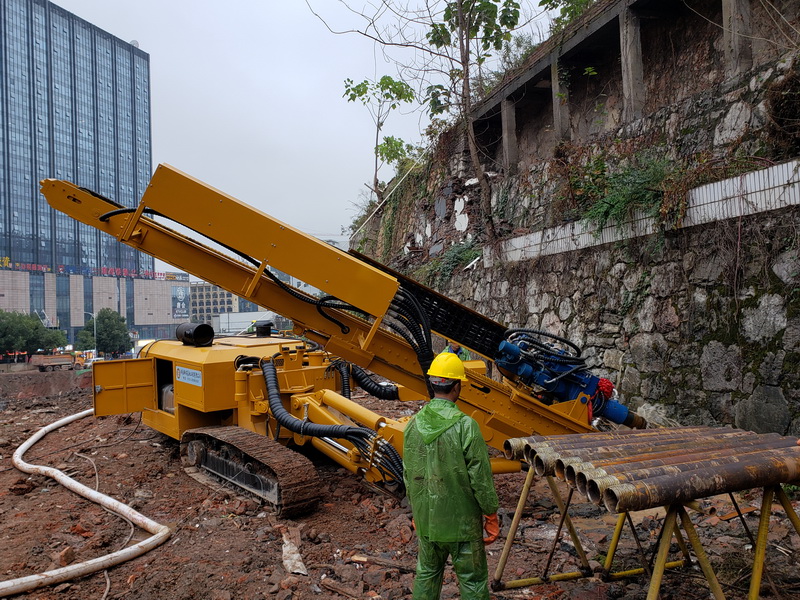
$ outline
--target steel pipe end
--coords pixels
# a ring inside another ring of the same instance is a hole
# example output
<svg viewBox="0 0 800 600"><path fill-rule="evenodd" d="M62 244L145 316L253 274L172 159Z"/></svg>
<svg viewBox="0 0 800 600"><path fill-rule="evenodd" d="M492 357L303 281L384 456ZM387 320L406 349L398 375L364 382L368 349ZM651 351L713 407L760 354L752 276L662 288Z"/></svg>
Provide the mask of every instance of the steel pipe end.
<svg viewBox="0 0 800 600"><path fill-rule="evenodd" d="M580 472L594 467L591 463L583 462L568 464L565 469L565 477L570 486L577 487L577 478Z"/></svg>
<svg viewBox="0 0 800 600"><path fill-rule="evenodd" d="M552 450L549 446L540 444L532 444L527 442L525 446L524 453L525 456L531 463L536 455L543 452L552 452Z"/></svg>
<svg viewBox="0 0 800 600"><path fill-rule="evenodd" d="M619 481L616 477L609 475L588 479L586 486L586 495L591 502L598 505L602 504L603 500L603 493L606 489L615 485L619 485Z"/></svg>
<svg viewBox="0 0 800 600"><path fill-rule="evenodd" d="M504 443L504 454L505 458L513 460L521 460L525 458L525 454L526 442L524 438L509 438Z"/></svg>
<svg viewBox="0 0 800 600"><path fill-rule="evenodd" d="M587 484L590 479L597 477L602 477L607 475L606 471L601 468L590 468L577 472L575 478L575 486L581 494L587 495Z"/></svg>
<svg viewBox="0 0 800 600"><path fill-rule="evenodd" d="M631 499L635 497L637 493L636 487L629 483L624 483L607 488L603 493L603 503L609 512L616 513L622 512Z"/></svg>
<svg viewBox="0 0 800 600"><path fill-rule="evenodd" d="M547 448L539 448L528 445L525 449L525 456L526 460L531 466L535 466L536 462L535 463L537 456L549 457L553 462L557 456L551 449Z"/></svg>
<svg viewBox="0 0 800 600"><path fill-rule="evenodd" d="M532 465L533 465L533 456L535 456L535 452L531 448L530 444L526 443L523 449L523 456L525 461Z"/></svg>
<svg viewBox="0 0 800 600"><path fill-rule="evenodd" d="M575 456L570 456L568 457L559 458L555 461L554 470L555 474L560 480L569 482L566 475L566 470L569 466L573 464L579 463L583 460L579 457Z"/></svg>
<svg viewBox="0 0 800 600"><path fill-rule="evenodd" d="M533 467L537 475L542 476L549 476L554 474L555 462L555 455L548 455L539 453L534 458Z"/></svg>

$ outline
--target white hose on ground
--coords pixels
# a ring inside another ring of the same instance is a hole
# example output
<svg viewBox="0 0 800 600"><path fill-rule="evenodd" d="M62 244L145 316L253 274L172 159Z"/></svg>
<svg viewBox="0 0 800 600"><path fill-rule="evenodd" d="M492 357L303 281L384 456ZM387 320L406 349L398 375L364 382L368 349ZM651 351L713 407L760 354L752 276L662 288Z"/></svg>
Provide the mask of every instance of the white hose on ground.
<svg viewBox="0 0 800 600"><path fill-rule="evenodd" d="M69 416L41 429L17 449L12 456L12 462L16 468L27 473L44 475L57 481L70 490L122 516L153 535L145 540L116 552L83 562L38 574L0 582L0 598L32 590L45 585L50 585L66 581L99 571L139 556L165 542L171 534L170 528L155 522L126 505L94 490L76 481L55 468L26 463L22 458L26 451L49 432L92 414L93 409L88 410Z"/></svg>

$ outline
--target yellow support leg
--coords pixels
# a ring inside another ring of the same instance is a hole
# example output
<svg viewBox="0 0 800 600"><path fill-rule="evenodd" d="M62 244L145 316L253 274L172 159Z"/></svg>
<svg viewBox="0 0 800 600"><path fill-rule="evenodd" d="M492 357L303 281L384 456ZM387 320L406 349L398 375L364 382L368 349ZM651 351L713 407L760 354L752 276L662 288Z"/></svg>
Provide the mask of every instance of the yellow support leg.
<svg viewBox="0 0 800 600"><path fill-rule="evenodd" d="M755 547L752 577L748 596L748 600L757 600L760 596L760 591L761 579L763 574L771 508L774 492L774 487L765 487L763 493L761 512Z"/></svg>
<svg viewBox="0 0 800 600"><path fill-rule="evenodd" d="M580 579L586 576L580 571L574 571L572 572L562 573L551 575L544 579L539 577L509 581L502 584L502 589L506 590L561 581L567 581ZM642 567L630 570L612 573L605 579L608 581L615 581L640 576L646 573ZM665 563L665 569L672 569L684 566L684 560L677 560Z"/></svg>
<svg viewBox="0 0 800 600"><path fill-rule="evenodd" d="M553 582L562 581L567 581L580 579L586 576L580 571L573 571L575 572L562 573L551 575L546 578L537 577L525 579L515 580L504 583L502 589L507 590Z"/></svg>
<svg viewBox="0 0 800 600"><path fill-rule="evenodd" d="M640 567L641 568L632 569L625 571L610 573L606 579L608 581L614 581L627 578L636 577L645 574L649 575L649 572L645 571L645 569ZM667 562L665 565L665 570L679 568L684 566L684 560L677 560L675 561Z"/></svg>
<svg viewBox="0 0 800 600"><path fill-rule="evenodd" d="M554 582L575 580L588 576L584 571L580 571L561 573L540 577L535 577L501 582L502 575L509 556L522 514L534 477L534 473L531 469L527 475L511 526L491 585L493 590L508 590ZM625 522L629 514L624 512L619 515L604 564L604 581L614 581L639 576L643 574L651 575L646 567L611 573L614 557L620 541ZM665 547L667 553L671 542L671 536L676 535L687 559L666 562L666 554L661 566L658 584L659 588L664 569L673 569L682 567L690 563L688 549L676 525L676 514L673 510L668 541L659 547ZM547 478L562 514L566 508L552 479ZM667 520L661 535L667 535ZM656 597L658 596L658 587L656 587Z"/></svg>
<svg viewBox="0 0 800 600"><path fill-rule="evenodd" d="M676 528L677 506L671 505L668 510L662 529L662 534L647 597L647 600L657 600L659 593L668 556L674 529Z"/></svg>
<svg viewBox="0 0 800 600"><path fill-rule="evenodd" d="M716 600L725 600L725 595L718 581L708 558L702 546L700 539L688 514L682 506L678 506L678 512L685 532L695 552L696 557L706 578L713 595Z"/></svg>
<svg viewBox="0 0 800 600"><path fill-rule="evenodd" d="M686 564L689 565L691 564L691 556L688 547L681 534L680 535L680 530L676 528L674 532L676 540L676 542L684 556Z"/></svg>
<svg viewBox="0 0 800 600"><path fill-rule="evenodd" d="M800 520L784 490L781 486L776 486L776 494L796 532L800 535Z"/></svg>
<svg viewBox="0 0 800 600"><path fill-rule="evenodd" d="M559 510L564 516L564 522L568 529L569 534L572 540L582 566L585 572L590 570L589 563L575 528L568 514L567 510L553 477L549 476L546 478Z"/></svg>
<svg viewBox="0 0 800 600"><path fill-rule="evenodd" d="M492 589L501 589L501 578L510 553L521 518L535 475L534 468L529 468L511 525L507 536L503 550L492 581Z"/></svg>
<svg viewBox="0 0 800 600"><path fill-rule="evenodd" d="M619 514L613 535L610 543L604 566L604 572L607 576L609 574L624 526L626 519L626 513L623 512Z"/></svg>
<svg viewBox="0 0 800 600"><path fill-rule="evenodd" d="M632 519L628 511L626 514L626 519L628 523L634 540L637 547L642 565L644 570L647 574L649 579L652 575L648 562L641 544Z"/></svg>

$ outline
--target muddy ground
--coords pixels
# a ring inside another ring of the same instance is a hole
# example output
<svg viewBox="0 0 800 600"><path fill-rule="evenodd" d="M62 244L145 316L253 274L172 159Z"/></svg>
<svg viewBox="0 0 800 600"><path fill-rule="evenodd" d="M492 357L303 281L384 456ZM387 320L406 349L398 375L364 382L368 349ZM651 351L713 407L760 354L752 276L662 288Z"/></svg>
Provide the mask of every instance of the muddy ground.
<svg viewBox="0 0 800 600"><path fill-rule="evenodd" d="M367 488L350 473L310 450L307 454L315 463L323 483L323 502L315 513L296 520L280 519L263 511L258 505L229 491L200 484L181 468L177 442L139 424L138 414L100 418L88 417L49 434L24 456L28 462L57 467L81 482L130 505L148 517L174 529L167 543L129 562L83 578L22 594L15 597L67 600L123 598L147 600L230 599L380 598L387 600L410 598L417 545L406 504ZM0 373L0 580L14 579L103 555L143 539L147 535L46 478L21 473L10 464L13 451L42 426L91 407L90 373ZM752 547L739 520L729 518L734 509L727 496L703 501L710 514L691 514L728 598L746 598L752 564ZM526 503L520 527L503 577L504 581L539 576L545 566L560 518L546 481L538 479ZM765 579L762 597L800 598L800 541L779 504L772 511L766 566L773 586ZM565 599L646 598L648 579L643 576L607 583L597 577L496 592L494 598ZM599 567L607 551L616 517L576 496L571 513L593 567ZM660 594L663 600L707 599L710 595L701 571L696 567L667 574ZM519 499L524 477L522 473L496 476L504 535ZM646 556L651 558L663 515L659 510L631 514ZM549 573L578 571L575 548L565 534L557 544ZM626 530L616 557L615 570L631 569L642 565L631 532ZM754 492L736 495L750 531L757 531L761 494ZM308 575L288 573L283 565L284 538L295 541ZM404 414L418 406L364 399L365 404L390 416ZM488 546L490 574L494 573L505 538ZM447 571L442 598L458 598L458 590L452 572Z"/></svg>

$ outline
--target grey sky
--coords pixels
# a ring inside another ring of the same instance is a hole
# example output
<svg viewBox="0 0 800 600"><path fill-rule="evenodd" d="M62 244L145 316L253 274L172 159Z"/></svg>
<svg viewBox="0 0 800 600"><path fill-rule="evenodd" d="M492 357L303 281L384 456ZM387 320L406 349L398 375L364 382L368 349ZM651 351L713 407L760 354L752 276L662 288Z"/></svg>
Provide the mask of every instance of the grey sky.
<svg viewBox="0 0 800 600"><path fill-rule="evenodd" d="M87 0L55 0L56 4L127 42L134 40L150 55L152 111L153 167L163 161L303 231L321 237L340 237L341 228L352 221L364 182L371 181L374 126L365 107L342 99L344 78L357 80L395 73L369 41L356 35L332 35L301 0ZM419 142L419 115L392 115L383 132L413 143ZM314 5L335 26L353 26L353 21L336 2L325 1Z"/></svg>

